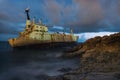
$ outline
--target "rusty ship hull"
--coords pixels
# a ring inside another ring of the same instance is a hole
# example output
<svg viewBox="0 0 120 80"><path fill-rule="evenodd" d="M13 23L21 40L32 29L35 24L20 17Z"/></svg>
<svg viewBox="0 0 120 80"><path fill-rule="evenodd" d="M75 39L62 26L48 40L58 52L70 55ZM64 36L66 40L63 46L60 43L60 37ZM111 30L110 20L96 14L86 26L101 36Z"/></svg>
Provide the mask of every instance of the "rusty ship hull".
<svg viewBox="0 0 120 80"><path fill-rule="evenodd" d="M72 39L72 36L70 35L63 36L62 34L60 38L60 36L56 37L53 39L52 40L53 37L50 38L50 40L40 40L28 38L22 37L14 39L9 39L9 43L12 47L17 48L26 48L24 47L29 48L35 48L50 47L56 47L67 46L71 46L77 44L76 40ZM77 36L76 39L78 38Z"/></svg>
<svg viewBox="0 0 120 80"><path fill-rule="evenodd" d="M30 42L27 42L27 44L25 43L25 41L21 42L20 45L19 44L16 44L14 46L12 46L13 48L26 49L26 48L36 48L37 49L39 48L39 49L43 49L43 48L56 48L59 47L60 48L60 47L71 47L77 45L77 42L74 42L74 41L73 42L46 42L45 40L44 42L36 41L35 40ZM21 45L21 44L24 44L24 45ZM35 41L35 42L34 41ZM36 42L37 42L37 43ZM25 43L25 44L24 43Z"/></svg>

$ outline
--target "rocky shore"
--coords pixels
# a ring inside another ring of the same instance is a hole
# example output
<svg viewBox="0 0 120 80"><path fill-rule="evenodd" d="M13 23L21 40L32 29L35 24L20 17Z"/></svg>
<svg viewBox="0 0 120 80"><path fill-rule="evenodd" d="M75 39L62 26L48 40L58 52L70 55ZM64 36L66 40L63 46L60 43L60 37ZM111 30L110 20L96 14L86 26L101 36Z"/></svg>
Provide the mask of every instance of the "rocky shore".
<svg viewBox="0 0 120 80"><path fill-rule="evenodd" d="M36 76L36 79L39 80L120 80L120 32L118 33L116 33L109 36L105 36L101 37L98 36L94 38L89 39L85 42L80 44L72 49L66 50L62 56L62 58L68 58L79 57L80 59L80 64L79 68L76 69L66 68L59 69L58 71L63 72L64 74L56 76L40 75ZM18 79L13 79L16 80Z"/></svg>
<svg viewBox="0 0 120 80"><path fill-rule="evenodd" d="M87 67L89 71L91 69L93 71L109 71L110 68L110 71L114 70L118 71L119 70L120 72L120 33L115 33L117 34L113 34L109 36L99 37L100 36L93 38L92 38L88 40L84 43L78 46L73 49L73 52L69 52L64 55L65 56L71 57L74 56L80 56L80 63L83 70L83 67L86 71Z"/></svg>
<svg viewBox="0 0 120 80"><path fill-rule="evenodd" d="M80 66L79 68L75 70L71 70L71 71L63 75L51 77L47 77L49 78L46 80L120 80L120 33L115 33L117 34L113 34L109 36L100 37L98 36L94 38L89 39L85 42L84 43L79 45L72 49L64 52L66 53L61 57L67 57L67 58L69 57L70 58L78 56L80 57Z"/></svg>

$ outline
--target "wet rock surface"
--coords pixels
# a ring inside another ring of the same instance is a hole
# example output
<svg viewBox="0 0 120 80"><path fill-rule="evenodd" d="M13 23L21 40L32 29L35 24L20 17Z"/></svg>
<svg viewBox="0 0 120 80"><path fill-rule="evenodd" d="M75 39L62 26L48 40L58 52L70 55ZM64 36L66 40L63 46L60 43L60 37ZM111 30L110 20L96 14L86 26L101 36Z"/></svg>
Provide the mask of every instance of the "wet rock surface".
<svg viewBox="0 0 120 80"><path fill-rule="evenodd" d="M64 56L68 57L72 57L76 56L76 55L80 57L80 59L81 69L85 70L96 71L113 71L115 70L120 71L120 67L119 69L120 65L120 33L115 33L117 34L113 34L109 36L99 37L100 36L93 38L89 39L84 43L80 45L79 45L73 49L69 52L65 53Z"/></svg>
<svg viewBox="0 0 120 80"><path fill-rule="evenodd" d="M113 34L109 36L100 37L98 36L94 38L89 39L84 43L81 44L76 47L74 47L74 48L67 51L65 53L63 56L64 57L68 57L70 58L78 56L80 57L80 68L79 68L72 73L63 75L64 79L62 80L66 79L64 80L120 80L120 50L120 33L115 33L117 34Z"/></svg>

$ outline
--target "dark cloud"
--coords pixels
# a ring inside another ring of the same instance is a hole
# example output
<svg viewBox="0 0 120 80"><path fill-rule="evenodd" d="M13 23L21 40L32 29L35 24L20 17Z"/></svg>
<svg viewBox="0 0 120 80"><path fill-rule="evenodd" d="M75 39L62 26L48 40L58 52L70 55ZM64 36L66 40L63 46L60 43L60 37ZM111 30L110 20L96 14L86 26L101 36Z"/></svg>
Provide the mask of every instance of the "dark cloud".
<svg viewBox="0 0 120 80"><path fill-rule="evenodd" d="M19 34L20 30L15 26L9 23L6 23L2 22L4 23L0 22L0 34Z"/></svg>
<svg viewBox="0 0 120 80"><path fill-rule="evenodd" d="M0 13L0 20L9 20L9 17L3 13Z"/></svg>
<svg viewBox="0 0 120 80"><path fill-rule="evenodd" d="M0 28L0 33L13 33L15 34L19 32L24 29L25 26L21 26L18 24L22 24L25 23L25 15L24 10L28 5L31 9L31 17L32 17L36 16L37 22L38 20L38 18L43 18L44 23L46 23L50 29L51 30L53 31L58 30L51 27L52 26L56 25L57 26L62 26L66 29L71 28L77 33L84 32L91 32L110 31L120 31L120 9L119 4L120 6L120 0L33 0L35 1L27 0L1 0L0 3L0 24L1 30Z"/></svg>
<svg viewBox="0 0 120 80"><path fill-rule="evenodd" d="M118 7L120 3L120 1L118 0L87 0L72 0L72 3L69 5L64 5L65 3L65 1L60 4L60 3L55 0L52 0L45 3L45 5L44 12L47 14L45 14L53 24L60 25L65 27L69 27L73 28L75 32L90 32L107 31L120 31L120 28L117 26L120 26L119 22L120 20L120 8Z"/></svg>

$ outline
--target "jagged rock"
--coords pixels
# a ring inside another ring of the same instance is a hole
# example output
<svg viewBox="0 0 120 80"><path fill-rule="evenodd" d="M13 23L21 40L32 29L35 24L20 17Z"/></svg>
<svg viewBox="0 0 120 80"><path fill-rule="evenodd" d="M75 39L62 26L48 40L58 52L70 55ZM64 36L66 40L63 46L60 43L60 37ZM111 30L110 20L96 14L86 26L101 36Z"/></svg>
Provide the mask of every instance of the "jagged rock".
<svg viewBox="0 0 120 80"><path fill-rule="evenodd" d="M120 67L120 32L118 33L116 33L109 36L105 36L101 37L98 36L94 38L88 39L87 41L73 49L71 50L73 51L69 52L66 54L65 55L72 57L72 56L81 55L80 58L81 67L83 67L80 69L84 69L79 71L82 71L87 69L89 70L91 69L93 71L97 70L98 71L112 71L117 70L115 71L119 70L120 72L120 68L117 67Z"/></svg>

